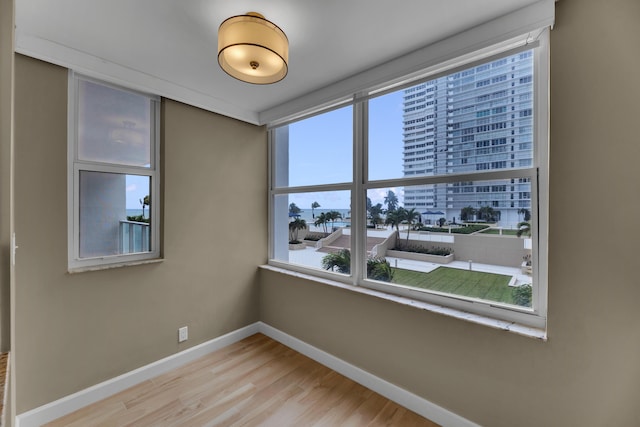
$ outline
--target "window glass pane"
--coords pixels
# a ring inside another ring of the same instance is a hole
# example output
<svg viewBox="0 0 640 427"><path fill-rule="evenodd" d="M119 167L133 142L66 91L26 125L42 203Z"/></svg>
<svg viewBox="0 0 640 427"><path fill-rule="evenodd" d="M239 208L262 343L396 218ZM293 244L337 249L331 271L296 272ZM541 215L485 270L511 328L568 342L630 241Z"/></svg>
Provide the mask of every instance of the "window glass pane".
<svg viewBox="0 0 640 427"><path fill-rule="evenodd" d="M80 171L80 206L79 227L80 231L79 252L81 258L97 257L132 253L149 252L151 248L150 226L151 222L151 178L147 176L128 175L122 174L85 171Z"/></svg>
<svg viewBox="0 0 640 427"><path fill-rule="evenodd" d="M532 248L531 235L531 187L529 179L516 179L511 180L464 182L445 184L372 189L367 192L368 256L367 277L421 290L530 307L532 278L531 263ZM439 205L436 195L441 193L449 196Z"/></svg>
<svg viewBox="0 0 640 427"><path fill-rule="evenodd" d="M532 51L526 51L429 81L409 88L373 99L369 103L369 180L424 176L430 176L532 167L533 151L533 58Z"/></svg>
<svg viewBox="0 0 640 427"><path fill-rule="evenodd" d="M151 167L152 149L151 139L152 133L152 102L148 97L85 80L79 80L78 107L78 139L77 154L79 160L143 167Z"/></svg>
<svg viewBox="0 0 640 427"><path fill-rule="evenodd" d="M290 187L308 185L343 183L352 181L353 137L353 126L352 107L350 106L316 116L276 129L275 136L275 182L277 187Z"/></svg>
<svg viewBox="0 0 640 427"><path fill-rule="evenodd" d="M327 191L281 195L276 195L274 199L274 259L319 269L323 269L323 260L330 254L338 254L345 249L349 250L351 246L351 230L350 191ZM344 270L345 265L338 265L328 268L337 272L350 273Z"/></svg>

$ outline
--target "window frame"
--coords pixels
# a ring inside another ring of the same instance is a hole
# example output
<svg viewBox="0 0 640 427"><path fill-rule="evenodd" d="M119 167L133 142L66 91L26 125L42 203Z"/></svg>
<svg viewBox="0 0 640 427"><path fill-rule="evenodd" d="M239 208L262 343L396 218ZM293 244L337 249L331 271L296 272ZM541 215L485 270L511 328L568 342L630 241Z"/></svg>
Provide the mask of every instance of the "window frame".
<svg viewBox="0 0 640 427"><path fill-rule="evenodd" d="M274 266L381 292L450 308L465 313L469 313L540 329L546 329L548 276L548 225L549 219L548 204L549 182L549 64L548 29L543 29L536 42L513 48L497 47L495 51L479 59L470 60L420 78L406 81L401 85L390 85L387 89L377 87L355 94L349 99L344 99L329 108L318 109L310 114L300 115L289 121L277 122L269 126L269 264ZM536 225L532 227L532 275L534 282L532 289L532 308L520 307L484 300L475 300L450 294L443 295L413 289L389 283L370 280L364 277L366 261L366 194L369 189L427 184L500 179L507 178L531 178L531 216ZM475 66L533 48L533 129L532 166L511 169L480 171L461 174L393 178L369 181L367 144L368 138L368 100L389 93L422 83ZM274 208L273 203L275 196L305 192L336 190L350 190L352 200L351 239L351 274L347 275L323 271L274 259ZM276 166L273 150L276 130L295 122L342 107L349 104L353 105L353 179L351 183L294 187L276 187L274 173Z"/></svg>
<svg viewBox="0 0 640 427"><path fill-rule="evenodd" d="M133 89L97 79L69 70L68 81L68 142L67 146L68 164L67 170L68 182L68 271L71 273L131 265L135 265L160 259L161 255L160 227L161 183L160 142L161 100L159 96L149 94ZM150 251L80 258L80 171L149 177L150 181L150 198L152 202L149 206L150 226ZM137 95L148 99L150 103L150 166L146 167L96 161L80 160L78 154L78 133L79 123L78 116L79 84L85 81Z"/></svg>

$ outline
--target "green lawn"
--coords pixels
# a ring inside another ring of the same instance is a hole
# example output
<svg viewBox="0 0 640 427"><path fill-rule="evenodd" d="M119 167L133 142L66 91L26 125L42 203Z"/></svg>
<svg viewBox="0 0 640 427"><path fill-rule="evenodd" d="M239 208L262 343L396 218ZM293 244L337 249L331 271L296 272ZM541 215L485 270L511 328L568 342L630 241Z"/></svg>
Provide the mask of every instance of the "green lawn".
<svg viewBox="0 0 640 427"><path fill-rule="evenodd" d="M427 273L401 269L394 269L393 283L447 293L493 301L514 304L512 290L508 285L511 278L510 276L491 273L480 272L444 267L439 267L431 272Z"/></svg>

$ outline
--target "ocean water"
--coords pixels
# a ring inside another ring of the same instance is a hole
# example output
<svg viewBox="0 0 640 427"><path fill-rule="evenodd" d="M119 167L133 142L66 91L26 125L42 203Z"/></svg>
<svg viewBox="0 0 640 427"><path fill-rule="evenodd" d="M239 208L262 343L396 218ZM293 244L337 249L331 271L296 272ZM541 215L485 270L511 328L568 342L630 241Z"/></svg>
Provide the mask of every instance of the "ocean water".
<svg viewBox="0 0 640 427"><path fill-rule="evenodd" d="M347 219L350 215L350 209L339 209L327 208L329 209L316 208L313 213L311 209L303 209L300 213L300 218L304 219L308 223L312 224L316 220L312 217L314 212L316 217L320 215L320 213L325 213L331 211L337 211L341 213L343 219ZM142 209L126 209L126 216L137 216L142 214ZM334 225L337 227L346 225L350 224L350 221L346 221L336 221ZM144 212L146 218L149 218L150 213L147 207Z"/></svg>
<svg viewBox="0 0 640 427"><path fill-rule="evenodd" d="M300 213L300 218L305 220L309 224L314 224L315 220L313 216L314 213L316 218L322 213L326 213L330 211L336 211L340 212L344 220L342 221L335 221L334 226L339 227L343 226L350 225L350 221L343 221L345 220L351 216L350 209L330 208L325 209L323 208L316 208L315 210L307 209L303 209ZM328 227L330 227L332 223L328 223Z"/></svg>

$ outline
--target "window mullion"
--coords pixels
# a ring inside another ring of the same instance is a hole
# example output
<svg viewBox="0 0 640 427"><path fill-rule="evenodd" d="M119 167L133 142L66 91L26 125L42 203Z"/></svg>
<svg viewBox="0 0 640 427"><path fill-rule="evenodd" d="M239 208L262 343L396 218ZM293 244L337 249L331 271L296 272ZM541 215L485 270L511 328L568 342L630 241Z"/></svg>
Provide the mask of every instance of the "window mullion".
<svg viewBox="0 0 640 427"><path fill-rule="evenodd" d="M429 176L425 176L406 178L407 177L373 181L365 184L365 189L388 187L411 186L421 185L453 183L463 181L484 181L499 180L515 178L535 178L536 174L536 168L532 167L531 168L511 169L505 169L457 174L452 174Z"/></svg>
<svg viewBox="0 0 640 427"><path fill-rule="evenodd" d="M354 137L353 152L353 177L352 193L351 197L352 201L352 212L351 216L352 220L352 277L356 285L362 282L366 274L366 270L364 267L366 264L366 215L365 211L366 201L364 186L366 166L367 114L367 108L368 104L365 102L358 102L354 104L353 113L353 133Z"/></svg>
<svg viewBox="0 0 640 427"><path fill-rule="evenodd" d="M78 170L121 174L145 176L153 176L157 173L155 169L124 166L117 165L103 164L92 163L88 162L76 161L75 166Z"/></svg>
<svg viewBox="0 0 640 427"><path fill-rule="evenodd" d="M352 190L352 183L339 183L337 184L332 184L310 185L295 187L283 187L273 188L270 190L273 195L286 194L307 193L312 192L329 191L333 191Z"/></svg>

